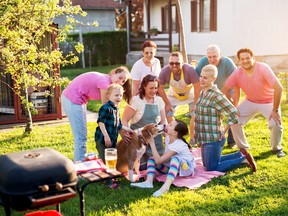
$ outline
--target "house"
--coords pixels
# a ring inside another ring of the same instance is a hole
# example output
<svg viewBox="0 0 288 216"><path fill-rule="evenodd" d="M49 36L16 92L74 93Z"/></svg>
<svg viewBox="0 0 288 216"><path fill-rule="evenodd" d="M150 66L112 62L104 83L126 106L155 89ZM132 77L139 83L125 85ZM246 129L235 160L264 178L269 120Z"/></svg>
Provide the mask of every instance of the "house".
<svg viewBox="0 0 288 216"><path fill-rule="evenodd" d="M209 44L216 44L220 46L223 55L230 56L237 62L235 55L240 48L249 47L253 49L258 60L268 63L276 72L285 70L288 71L288 43L287 39L288 31L288 15L287 11L288 5L288 0L278 0L276 1L266 0L180 0L183 19L186 42L187 52L189 61L199 59L206 54L206 49ZM181 47L179 36L179 21L177 17L176 4L176 0L143 0L144 4L144 24L143 29L146 33L151 27L156 27L162 32L156 36L149 37L160 45L163 40L156 41L159 38L166 38L166 43L169 47L166 52L158 52L158 56L163 55L165 63L168 63L167 52L173 50L173 47Z"/></svg>
<svg viewBox="0 0 288 216"><path fill-rule="evenodd" d="M71 0L72 4L75 5L80 5L83 11L84 11L88 14L84 17L83 17L79 15L75 16L76 19L81 22L85 24L91 24L95 21L97 21L99 25L96 27L92 26L78 25L74 28L77 30L83 32L81 33L93 32L108 31L112 31L116 30L116 19L115 8L124 8L125 6L119 2L117 2L113 0ZM65 23L65 19L66 18L62 17L57 18L54 22L59 24L59 26L64 25Z"/></svg>

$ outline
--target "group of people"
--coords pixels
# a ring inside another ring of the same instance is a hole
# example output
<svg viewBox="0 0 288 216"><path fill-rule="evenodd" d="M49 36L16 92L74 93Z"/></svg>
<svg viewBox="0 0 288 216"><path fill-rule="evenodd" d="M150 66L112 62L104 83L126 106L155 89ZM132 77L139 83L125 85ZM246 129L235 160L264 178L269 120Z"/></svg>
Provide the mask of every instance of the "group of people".
<svg viewBox="0 0 288 216"><path fill-rule="evenodd" d="M85 73L75 78L64 90L62 94L62 104L70 122L74 138L74 161L83 161L86 150L87 131L86 118L86 105L89 99L100 100L103 104L99 111L95 136L96 145L100 158L105 161L104 150L109 147L116 147L119 132L124 140L129 141L131 130L138 129L150 123L158 123L167 125L164 142L161 135L149 141L149 146L141 160L141 170L147 169L147 180L140 183L132 183L131 186L143 188L153 188L153 180L156 171L168 174L165 184L152 195L158 197L169 191L170 186L177 175L184 176L193 175L195 167L194 159L189 149L189 145L200 145L203 164L207 171L219 171L226 172L237 167L241 164L248 164L256 173L257 167L252 155L246 151L250 148L244 132L244 125L259 112L268 120L268 126L271 132L270 141L272 150L279 158L286 155L281 144L283 132L280 104L283 87L269 66L260 62L256 62L253 51L248 48L240 49L237 54L240 65L238 69L231 59L222 55L220 49L216 44L208 46L206 56L200 59L195 68L191 65L183 62L183 55L179 52L170 53L169 64L161 69L160 61L156 57L157 45L152 41L145 41L142 46L143 57L134 64L130 74L126 67L119 67L111 71L109 75L93 72ZM189 133L187 125L174 117L177 106L187 104L191 118L189 126L190 134L189 144L183 137ZM222 155L222 150L226 141L226 133L228 133L227 143L230 148L237 146L240 150L232 154ZM120 118L118 106L123 97L127 103L122 118ZM239 105L241 89L247 96ZM222 123L225 114L226 126ZM169 86L168 92L164 89Z"/></svg>

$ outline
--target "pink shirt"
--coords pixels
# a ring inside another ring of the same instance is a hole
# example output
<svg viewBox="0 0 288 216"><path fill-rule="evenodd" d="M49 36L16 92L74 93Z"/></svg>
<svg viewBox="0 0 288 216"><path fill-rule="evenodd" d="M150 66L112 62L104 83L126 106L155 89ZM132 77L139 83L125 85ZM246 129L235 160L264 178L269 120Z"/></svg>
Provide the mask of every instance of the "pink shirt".
<svg viewBox="0 0 288 216"><path fill-rule="evenodd" d="M84 73L78 76L74 79L72 81L64 90L63 93L70 101L76 104L86 104L90 99L95 100L100 100L101 98L100 89L106 90L111 83L110 77L108 74L104 74L97 72L87 72L89 73Z"/></svg>
<svg viewBox="0 0 288 216"><path fill-rule="evenodd" d="M273 85L277 79L270 67L266 64L258 62L255 62L254 72L252 76L248 76L243 70L241 66L233 72L227 80L226 83L227 86L234 88L234 86L239 87L244 91L246 95L246 99L252 102L261 104L270 103L273 101L273 96L274 92Z"/></svg>

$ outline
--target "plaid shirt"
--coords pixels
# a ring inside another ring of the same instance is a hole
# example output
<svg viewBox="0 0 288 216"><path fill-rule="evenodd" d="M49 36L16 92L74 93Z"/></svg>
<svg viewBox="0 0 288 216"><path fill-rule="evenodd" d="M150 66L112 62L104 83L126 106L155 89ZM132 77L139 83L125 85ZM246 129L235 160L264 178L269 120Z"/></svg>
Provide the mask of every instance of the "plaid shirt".
<svg viewBox="0 0 288 216"><path fill-rule="evenodd" d="M119 131L122 127L122 123L121 122L118 108L110 101L109 101L102 105L101 107L98 114L98 118L97 123L101 122L104 123L107 132L111 140L112 145L115 149L116 145ZM95 141L105 144L104 136L100 129L99 125L96 129L95 136Z"/></svg>
<svg viewBox="0 0 288 216"><path fill-rule="evenodd" d="M210 89L205 92L202 90L196 104L195 121L195 138L200 144L209 143L221 140L221 134L223 130L222 124L222 120L223 114L228 118L227 123L229 125L238 124L238 111L222 92L218 89L216 85L213 85Z"/></svg>

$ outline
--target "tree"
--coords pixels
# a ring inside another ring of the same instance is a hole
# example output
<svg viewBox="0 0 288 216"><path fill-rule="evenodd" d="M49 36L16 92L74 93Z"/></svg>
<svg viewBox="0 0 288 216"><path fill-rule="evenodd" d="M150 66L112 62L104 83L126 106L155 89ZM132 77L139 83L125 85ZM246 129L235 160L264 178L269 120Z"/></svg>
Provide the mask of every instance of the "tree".
<svg viewBox="0 0 288 216"><path fill-rule="evenodd" d="M177 11L179 22L179 33L181 41L182 53L184 62L188 62L187 54L186 43L184 27L182 12L180 1L181 0L176 0L176 5Z"/></svg>
<svg viewBox="0 0 288 216"><path fill-rule="evenodd" d="M142 30L143 22L143 0L125 0L123 1L125 4L129 4L129 1L131 1L131 30L134 31L140 31ZM127 19L127 15L124 8L116 8L116 14L117 28L120 29L126 29L127 23L126 24Z"/></svg>
<svg viewBox="0 0 288 216"><path fill-rule="evenodd" d="M59 69L60 65L72 64L79 60L73 52L66 56L63 56L61 50L52 48L52 43L42 46L43 42L48 34L57 34L56 42L64 41L67 37L67 33L72 29L74 24L78 22L72 16L78 14L84 16L86 15L79 6L72 6L70 0L43 0L1 0L0 5L0 49L1 69L2 77L9 73L13 80L13 92L20 97L21 104L25 112L26 120L26 125L25 132L30 133L32 130L32 117L31 113L34 109L33 104L29 101L28 88L53 87L61 85L65 80L61 79L59 74L52 72ZM68 24L60 29L56 28L52 21L58 16L65 16ZM83 49L83 44L76 44L75 49L80 53Z"/></svg>

